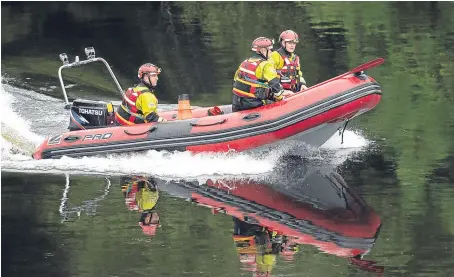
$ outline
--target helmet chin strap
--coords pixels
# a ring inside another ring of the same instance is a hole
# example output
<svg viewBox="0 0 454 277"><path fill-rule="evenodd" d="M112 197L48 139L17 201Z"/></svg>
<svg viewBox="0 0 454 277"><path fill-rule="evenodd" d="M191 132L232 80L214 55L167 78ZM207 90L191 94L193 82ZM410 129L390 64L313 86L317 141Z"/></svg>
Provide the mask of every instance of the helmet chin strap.
<svg viewBox="0 0 454 277"><path fill-rule="evenodd" d="M281 44L283 49L287 54L287 55L291 55L292 53L293 52L289 52L286 47L286 43L288 42L284 42Z"/></svg>
<svg viewBox="0 0 454 277"><path fill-rule="evenodd" d="M152 83L150 79L150 77L151 76L147 75L149 84L152 88Z"/></svg>
<svg viewBox="0 0 454 277"><path fill-rule="evenodd" d="M156 87L154 86L153 85L150 78L149 74L147 74L147 81L149 82L145 82L145 76L143 76L142 80L145 85L151 89L153 89Z"/></svg>
<svg viewBox="0 0 454 277"><path fill-rule="evenodd" d="M269 56L268 53L268 49L264 49L266 50L266 54L263 54L261 50L259 51L260 55L266 59L270 58L267 56Z"/></svg>

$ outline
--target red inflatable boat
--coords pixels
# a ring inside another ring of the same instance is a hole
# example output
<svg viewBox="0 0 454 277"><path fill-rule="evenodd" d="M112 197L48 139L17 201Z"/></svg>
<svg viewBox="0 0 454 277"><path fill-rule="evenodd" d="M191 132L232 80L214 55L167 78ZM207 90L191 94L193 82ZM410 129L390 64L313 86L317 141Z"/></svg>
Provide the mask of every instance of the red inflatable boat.
<svg viewBox="0 0 454 277"><path fill-rule="evenodd" d="M243 151L283 141L287 139L302 141L310 145L319 146L326 142L338 130L343 130L350 119L372 109L379 103L381 96L381 87L373 78L365 74L363 70L382 64L385 60L378 58L337 77L311 87L282 101L247 111L232 112L231 105L219 106L223 114L210 117L207 112L209 108L200 108L192 109L192 119L177 120L177 111L160 112L159 115L164 117L169 121L162 123L150 123L128 126L113 126L113 104L98 101L76 100L70 105L68 102L62 79L60 78L65 98L70 109L70 130L75 130L47 138L32 155L36 159L59 158L63 156L77 157L93 155L149 150L173 150L199 152L225 152L230 150ZM103 59L93 57L85 61L62 66L58 72L61 78L61 69L99 60L107 64ZM121 93L123 92L112 72L108 67Z"/></svg>

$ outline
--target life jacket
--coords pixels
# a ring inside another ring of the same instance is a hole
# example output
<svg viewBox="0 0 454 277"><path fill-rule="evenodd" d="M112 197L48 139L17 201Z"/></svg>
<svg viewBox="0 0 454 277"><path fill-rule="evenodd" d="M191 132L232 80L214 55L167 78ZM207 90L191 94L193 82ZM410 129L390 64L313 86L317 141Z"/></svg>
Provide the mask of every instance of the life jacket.
<svg viewBox="0 0 454 277"><path fill-rule="evenodd" d="M138 211L139 209L138 205L136 201L136 193L139 191L137 183L136 182L134 183L122 186L122 190L124 194L125 199L125 203L128 209L132 211Z"/></svg>
<svg viewBox="0 0 454 277"><path fill-rule="evenodd" d="M280 82L281 82L282 87L287 90L290 90L295 91L299 82L298 68L299 64L299 57L295 54L292 55L294 56L292 62L288 57L288 55L283 48L281 48L276 51L281 55L281 56L284 61L284 65L281 70L277 70L277 71L281 78Z"/></svg>
<svg viewBox="0 0 454 277"><path fill-rule="evenodd" d="M257 68L261 63L265 61L264 59L260 59L250 58L242 62L238 70L238 73L234 80L234 83L232 93L240 97L244 97L266 99L268 94L269 88L265 80L258 79L255 72Z"/></svg>
<svg viewBox="0 0 454 277"><path fill-rule="evenodd" d="M122 100L122 104L118 108L116 114L115 112L115 117L118 123L122 125L129 125L145 123L145 121L142 115L142 112L137 109L136 104L137 99L141 93L150 92L150 89L143 85L139 84L133 88L128 88L126 91L124 96Z"/></svg>

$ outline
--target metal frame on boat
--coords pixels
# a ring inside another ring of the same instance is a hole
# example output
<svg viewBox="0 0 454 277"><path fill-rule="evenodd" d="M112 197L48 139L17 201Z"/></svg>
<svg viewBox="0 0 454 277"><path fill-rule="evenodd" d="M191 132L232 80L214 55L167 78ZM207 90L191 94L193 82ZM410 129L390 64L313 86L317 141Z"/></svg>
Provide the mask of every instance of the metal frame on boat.
<svg viewBox="0 0 454 277"><path fill-rule="evenodd" d="M65 100L65 108L69 110L71 103L69 102L66 90L62 76L62 70L66 68L70 68L77 67L95 62L101 62L105 65L108 70L118 89L121 95L124 96L124 92L120 84L110 66L106 60L100 57L96 58L95 55L95 49L92 47L85 47L85 53L88 59L84 60L79 60L79 56L76 56L74 62L70 63L66 53L59 54L60 60L62 61L63 65L59 67L58 74L62 90Z"/></svg>

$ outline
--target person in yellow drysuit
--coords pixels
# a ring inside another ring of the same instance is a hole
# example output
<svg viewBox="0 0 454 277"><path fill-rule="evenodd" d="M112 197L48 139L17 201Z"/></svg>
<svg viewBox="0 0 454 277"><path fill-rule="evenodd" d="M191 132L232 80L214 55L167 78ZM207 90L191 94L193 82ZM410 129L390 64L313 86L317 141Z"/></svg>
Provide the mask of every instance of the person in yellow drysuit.
<svg viewBox="0 0 454 277"><path fill-rule="evenodd" d="M138 71L138 77L141 82L132 88L128 88L122 100L122 104L120 105L115 113L115 118L118 125L128 125L139 124L149 122L159 122L166 121L163 117L159 117L157 110L158 100L154 94L158 79L158 74L160 74L162 70L154 64L148 63L141 66Z"/></svg>
<svg viewBox="0 0 454 277"><path fill-rule="evenodd" d="M273 40L265 37L259 37L252 42L252 49L255 53L253 56L243 61L234 75L232 107L233 112L256 108L265 105L271 101L280 101L285 96L292 94L292 92L284 90L280 83L280 78L275 69L274 63L268 60L270 54L273 47Z"/></svg>
<svg viewBox="0 0 454 277"><path fill-rule="evenodd" d="M270 276L273 269L276 264L276 256L286 250L286 252L296 253L298 250L295 244L289 245L289 240L286 236L277 233L257 224L248 223L238 218L233 217L234 225L233 238L239 258L245 269L254 272L254 276Z"/></svg>
<svg viewBox="0 0 454 277"><path fill-rule="evenodd" d="M299 42L297 33L291 30L286 30L281 33L279 37L279 43L281 44L281 48L271 53L270 59L275 65L275 67L280 77L280 81L283 88L291 91L296 92L307 89L305 80L302 75L299 57L295 52L296 44Z"/></svg>
<svg viewBox="0 0 454 277"><path fill-rule="evenodd" d="M158 213L155 209L159 196L156 183L153 178L147 178L134 176L134 177L121 178L122 189L128 209L141 212L141 216L139 221L139 225L142 229L143 233L151 236L155 235L157 227L159 226L160 218Z"/></svg>

